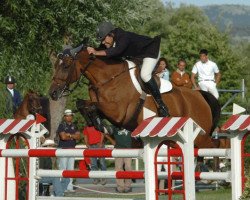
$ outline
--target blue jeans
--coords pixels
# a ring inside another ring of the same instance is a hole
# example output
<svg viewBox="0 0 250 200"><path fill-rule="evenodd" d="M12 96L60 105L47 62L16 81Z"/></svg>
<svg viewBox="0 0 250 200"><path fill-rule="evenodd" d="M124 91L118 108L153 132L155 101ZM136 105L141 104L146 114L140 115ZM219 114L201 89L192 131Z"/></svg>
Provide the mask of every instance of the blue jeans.
<svg viewBox="0 0 250 200"><path fill-rule="evenodd" d="M59 170L74 170L74 166L75 158L73 157L60 157L58 160L58 166ZM62 178L61 181L63 193L66 189L67 191L67 188L70 182L70 178ZM71 191L73 188L71 189L70 187Z"/></svg>
<svg viewBox="0 0 250 200"><path fill-rule="evenodd" d="M99 171L98 164L97 165L97 160L99 159L101 171L106 171L106 167L105 158L90 157L92 158L90 158L91 160L91 170L95 171ZM93 144L95 145L90 145L90 147L88 148L93 149L100 149L97 144ZM103 147L104 149L104 146Z"/></svg>
<svg viewBox="0 0 250 200"><path fill-rule="evenodd" d="M63 196L63 192L61 183L60 178L50 177L44 177L40 179L39 182L40 183L49 183L53 185L53 192L55 196Z"/></svg>

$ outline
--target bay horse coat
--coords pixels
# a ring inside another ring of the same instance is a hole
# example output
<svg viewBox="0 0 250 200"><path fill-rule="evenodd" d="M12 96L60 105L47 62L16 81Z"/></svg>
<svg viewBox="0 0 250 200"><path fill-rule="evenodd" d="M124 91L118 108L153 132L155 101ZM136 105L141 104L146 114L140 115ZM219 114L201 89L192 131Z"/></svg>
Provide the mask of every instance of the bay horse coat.
<svg viewBox="0 0 250 200"><path fill-rule="evenodd" d="M75 57L68 56L64 56L55 63L55 71L52 82L50 86L49 93L53 100L56 100L61 97L69 85L80 79L83 74L89 81L89 96L91 101L97 105L99 111L113 123L120 126L127 126L134 114L141 95L135 88L131 80L128 67L127 62L108 59L101 57L94 58L89 55L85 48L77 53ZM205 130L206 134L198 136L195 141L195 145L199 148L210 148L214 147L213 143L211 139L211 134L220 116L220 107L218 101L211 95L205 92L197 91L182 87L173 87L173 89L169 92L162 94L162 99L169 109L170 117L190 117L201 127ZM151 96L147 96L143 106L157 113L157 108L156 104ZM138 124L143 120L143 112L142 109L134 121ZM204 96L209 100L207 102L203 96Z"/></svg>

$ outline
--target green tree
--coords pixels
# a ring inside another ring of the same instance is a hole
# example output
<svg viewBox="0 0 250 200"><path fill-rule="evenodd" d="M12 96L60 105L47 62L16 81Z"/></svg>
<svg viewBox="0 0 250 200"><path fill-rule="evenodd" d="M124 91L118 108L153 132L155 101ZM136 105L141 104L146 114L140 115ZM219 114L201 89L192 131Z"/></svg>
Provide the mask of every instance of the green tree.
<svg viewBox="0 0 250 200"><path fill-rule="evenodd" d="M156 17L150 20L143 30L144 34L151 34L153 29L155 34L162 34L162 40L161 51L163 56L166 57L170 64L170 69L171 71L175 70L178 59L183 58L187 60L187 71L191 72L194 63L198 61L199 57L198 51L202 48L206 48L209 52L209 58L218 64L222 74L222 79L219 88L226 89L240 89L240 85L242 76L242 72L246 65L246 64L237 51L234 51L230 44L230 39L227 33L221 33L215 26L211 24L208 18L201 9L193 6L182 6L177 9L171 7L169 4L166 8L159 8L159 10ZM232 96L231 94L222 94L220 98L221 104L224 104L226 100ZM159 14L159 20L154 20L158 18ZM150 29L146 27L152 27Z"/></svg>
<svg viewBox="0 0 250 200"><path fill-rule="evenodd" d="M71 0L60 0L56 1L46 0L42 1L36 0L26 0L22 1L8 0L2 0L0 4L0 57L1 61L0 66L0 78L2 81L7 74L15 76L17 80L19 88L23 94L29 89L33 89L45 95L47 94L49 84L51 80L52 70L51 63L49 58L57 52L62 51L62 44L76 44L81 41L85 36L90 37L90 44L95 44L95 31L98 23L105 20L110 20L116 25L130 29L140 25L143 21L147 19L148 15L146 11L150 6L150 1L136 0L127 1L117 0L106 1L104 0L88 1L79 0L75 1ZM81 92L80 97L85 96L87 92ZM80 90L79 92L75 94L80 94Z"/></svg>

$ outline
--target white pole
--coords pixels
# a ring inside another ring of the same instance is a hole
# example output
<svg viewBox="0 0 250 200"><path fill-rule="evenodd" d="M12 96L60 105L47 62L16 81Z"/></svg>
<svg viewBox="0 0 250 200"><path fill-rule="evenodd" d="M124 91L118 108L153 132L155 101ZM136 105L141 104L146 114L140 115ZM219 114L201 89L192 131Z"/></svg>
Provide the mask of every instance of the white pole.
<svg viewBox="0 0 250 200"><path fill-rule="evenodd" d="M6 162L6 158L0 158L0 167L1 171L0 176L0 200L4 200L5 198L5 181L6 167L5 169ZM15 200L16 194L16 181L14 180L8 180L7 187L7 199L10 200ZM11 158L7 158L8 160L8 177L15 177L15 175L13 163L13 159ZM2 149L6 149L6 144L8 140L10 135L9 134L5 135L6 134L1 134L0 137L0 148Z"/></svg>
<svg viewBox="0 0 250 200"><path fill-rule="evenodd" d="M231 139L231 177L232 195L232 200L239 200L242 194L242 181L241 177L242 173L242 167L241 163L242 159L241 152L241 142L243 137L245 133L241 133L237 132L239 133L230 133L233 135Z"/></svg>
<svg viewBox="0 0 250 200"><path fill-rule="evenodd" d="M30 158L29 167L29 200L35 200L37 195L38 195L38 190L39 184L37 180L36 181L35 176L37 173L39 162L37 157L32 157ZM38 149L36 148L40 146L40 137L48 130L41 124L34 124L31 128L31 132L27 131L26 134L30 136L29 140L30 148L33 149Z"/></svg>
<svg viewBox="0 0 250 200"><path fill-rule="evenodd" d="M155 183L155 173L154 160L155 152L156 148L159 143L159 140L156 136L155 138L143 137L144 147L144 155L143 157L144 161L144 165L145 175L144 173L145 179L145 186L146 200L154 200L156 199L155 188L156 190Z"/></svg>
<svg viewBox="0 0 250 200"><path fill-rule="evenodd" d="M183 156L184 162L184 181L185 193L186 199L190 200L194 200L196 199L195 194L195 181L194 168L195 170L194 161L194 140L198 134L197 130L195 133L194 129L194 125L193 120L189 119L185 125L183 130L183 134L182 135L185 140L183 144L182 145Z"/></svg>
<svg viewBox="0 0 250 200"><path fill-rule="evenodd" d="M242 100L246 99L245 98L245 91L246 93L245 88L245 82L243 78L242 81Z"/></svg>

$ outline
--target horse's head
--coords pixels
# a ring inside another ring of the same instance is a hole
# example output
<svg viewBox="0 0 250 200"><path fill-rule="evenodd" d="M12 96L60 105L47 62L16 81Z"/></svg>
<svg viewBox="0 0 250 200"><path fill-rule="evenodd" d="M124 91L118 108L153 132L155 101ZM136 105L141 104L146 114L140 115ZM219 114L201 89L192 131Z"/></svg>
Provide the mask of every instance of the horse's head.
<svg viewBox="0 0 250 200"><path fill-rule="evenodd" d="M34 115L37 113L41 114L42 112L42 107L40 101L40 95L38 93L31 91L30 91L26 94L27 96L27 102L28 100L27 106L28 112Z"/></svg>
<svg viewBox="0 0 250 200"><path fill-rule="evenodd" d="M86 50L86 46L83 44L73 49L66 49L62 52L64 53L59 53L57 57L58 57L57 61L55 62L54 69L54 73L51 85L50 84L49 94L53 100L57 100L63 96L65 96L72 92L73 91L69 89L70 84L73 83L78 80L81 76L81 70L82 64L79 64L80 60L79 62L78 54L82 49Z"/></svg>
<svg viewBox="0 0 250 200"><path fill-rule="evenodd" d="M102 85L111 81L114 77L118 76L124 72L124 65L116 66L121 63L120 60L113 60L105 58L99 58L95 59L95 55L88 54L85 44L78 47L73 49L67 49L62 53L58 54L58 58L54 66L54 73L51 85L50 84L49 94L53 100L57 100L63 96L65 96L72 92L73 90L69 88L70 84L75 82L83 75L88 79L92 86L97 83Z"/></svg>
<svg viewBox="0 0 250 200"><path fill-rule="evenodd" d="M67 90L72 79L71 78L70 74L73 70L74 64L74 58L70 54L60 53L59 55L58 53L58 58L54 66L54 73L51 85L50 84L49 94L53 100L57 100L63 96Z"/></svg>

